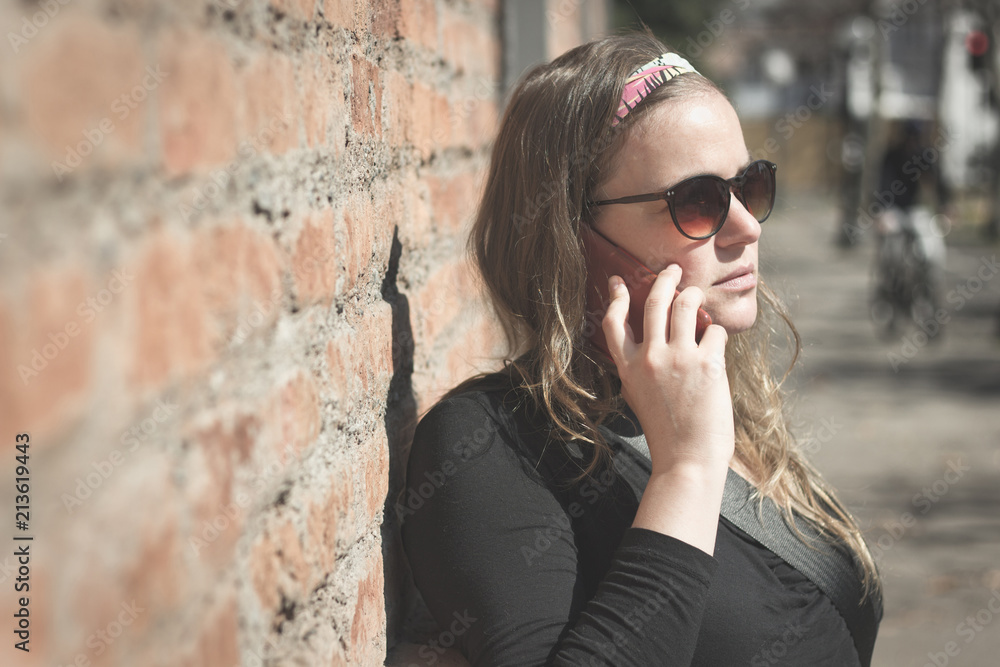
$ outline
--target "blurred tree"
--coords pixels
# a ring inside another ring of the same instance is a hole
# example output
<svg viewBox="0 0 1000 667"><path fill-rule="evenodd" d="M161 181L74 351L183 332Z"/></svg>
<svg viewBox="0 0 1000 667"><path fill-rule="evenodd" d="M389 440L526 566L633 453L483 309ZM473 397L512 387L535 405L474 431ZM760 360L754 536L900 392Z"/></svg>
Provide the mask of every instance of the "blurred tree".
<svg viewBox="0 0 1000 667"><path fill-rule="evenodd" d="M722 10L724 5L732 5L734 0L679 0L668 2L661 0L614 0L612 20L615 28L638 27L644 23L663 41L673 48L683 51L682 45L691 37L705 30L707 25Z"/></svg>

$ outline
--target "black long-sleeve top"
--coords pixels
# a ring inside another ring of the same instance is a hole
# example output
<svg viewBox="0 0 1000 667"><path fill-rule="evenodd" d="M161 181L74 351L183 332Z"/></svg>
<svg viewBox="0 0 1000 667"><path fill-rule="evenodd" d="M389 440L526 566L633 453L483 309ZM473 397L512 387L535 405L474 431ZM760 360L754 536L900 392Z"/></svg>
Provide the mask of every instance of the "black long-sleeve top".
<svg viewBox="0 0 1000 667"><path fill-rule="evenodd" d="M832 603L809 579L720 515L714 557L671 536L631 526L649 474L649 462L631 448L612 441L613 463L581 482L572 483L589 456L548 439L545 422L532 415L516 391L495 388L496 375L490 381L436 404L418 424L408 464L407 484L395 508L401 519L403 543L416 585L450 645L452 640L475 667L544 665L701 666L856 666L860 663L845 621Z"/></svg>

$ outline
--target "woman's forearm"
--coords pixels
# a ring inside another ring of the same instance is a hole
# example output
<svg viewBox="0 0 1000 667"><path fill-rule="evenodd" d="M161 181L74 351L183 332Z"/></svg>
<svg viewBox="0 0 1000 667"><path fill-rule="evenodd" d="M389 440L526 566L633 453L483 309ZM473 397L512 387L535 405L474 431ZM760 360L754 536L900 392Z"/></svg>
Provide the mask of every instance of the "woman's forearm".
<svg viewBox="0 0 1000 667"><path fill-rule="evenodd" d="M698 548L712 556L714 550L718 521L728 467L727 463L677 463L659 470L655 469L649 480L638 508L633 527L643 528L666 534Z"/></svg>

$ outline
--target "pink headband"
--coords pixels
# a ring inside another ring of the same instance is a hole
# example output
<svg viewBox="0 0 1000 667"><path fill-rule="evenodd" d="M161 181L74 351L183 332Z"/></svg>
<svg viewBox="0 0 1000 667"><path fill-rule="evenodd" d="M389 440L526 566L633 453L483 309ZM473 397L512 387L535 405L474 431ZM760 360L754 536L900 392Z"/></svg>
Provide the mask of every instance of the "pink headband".
<svg viewBox="0 0 1000 667"><path fill-rule="evenodd" d="M614 127L653 90L675 77L685 73L698 73L687 60L675 53L665 53L634 71L626 81L619 106L612 124Z"/></svg>

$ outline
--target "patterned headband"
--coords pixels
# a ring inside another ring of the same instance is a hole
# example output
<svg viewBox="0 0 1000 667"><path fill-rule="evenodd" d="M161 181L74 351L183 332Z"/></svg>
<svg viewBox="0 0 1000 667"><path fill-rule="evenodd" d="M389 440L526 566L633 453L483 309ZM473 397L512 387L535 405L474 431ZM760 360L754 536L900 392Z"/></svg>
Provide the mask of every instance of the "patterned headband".
<svg viewBox="0 0 1000 667"><path fill-rule="evenodd" d="M612 124L614 127L650 93L656 88L675 77L685 73L699 73L687 60L675 53L665 53L634 71L626 81L619 106Z"/></svg>

